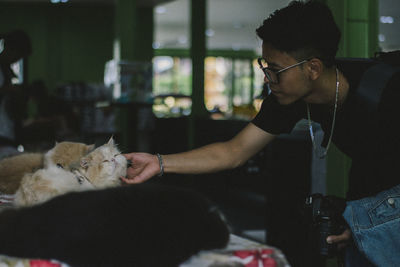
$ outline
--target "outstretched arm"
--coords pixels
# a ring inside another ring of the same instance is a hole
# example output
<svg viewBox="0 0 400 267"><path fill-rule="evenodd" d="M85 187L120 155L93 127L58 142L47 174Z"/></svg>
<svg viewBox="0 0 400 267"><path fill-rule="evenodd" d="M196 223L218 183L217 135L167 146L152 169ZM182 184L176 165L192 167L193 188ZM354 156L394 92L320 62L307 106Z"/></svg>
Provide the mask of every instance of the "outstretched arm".
<svg viewBox="0 0 400 267"><path fill-rule="evenodd" d="M223 142L218 142L185 152L174 154L163 155L164 172L186 174L196 174L213 172L235 168L245 163L248 159L259 151L267 144L274 139L275 135L270 134L262 130L250 122L245 128L229 141ZM160 166L157 156L145 153L130 153L124 155L127 159L132 161L132 165L127 172L127 177L121 179L127 183L141 183L160 173Z"/></svg>

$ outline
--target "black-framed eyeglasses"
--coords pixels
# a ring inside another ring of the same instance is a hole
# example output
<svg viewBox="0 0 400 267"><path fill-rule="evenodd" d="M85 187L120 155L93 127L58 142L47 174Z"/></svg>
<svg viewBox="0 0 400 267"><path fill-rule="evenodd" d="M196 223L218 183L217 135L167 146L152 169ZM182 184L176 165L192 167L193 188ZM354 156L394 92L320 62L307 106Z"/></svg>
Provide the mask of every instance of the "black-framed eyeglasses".
<svg viewBox="0 0 400 267"><path fill-rule="evenodd" d="M309 59L304 60L284 68L279 70L275 70L268 67L265 67L266 63L266 61L262 58L258 58L257 61L261 70L262 70L270 83L278 84L279 82L279 75L283 72L287 70L295 67L305 63L309 61Z"/></svg>

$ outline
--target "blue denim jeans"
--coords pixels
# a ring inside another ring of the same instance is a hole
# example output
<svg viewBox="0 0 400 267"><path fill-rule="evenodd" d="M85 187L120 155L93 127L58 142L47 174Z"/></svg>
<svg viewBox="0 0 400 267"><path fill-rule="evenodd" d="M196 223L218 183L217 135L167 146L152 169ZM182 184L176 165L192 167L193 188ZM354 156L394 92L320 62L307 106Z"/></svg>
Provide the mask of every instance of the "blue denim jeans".
<svg viewBox="0 0 400 267"><path fill-rule="evenodd" d="M400 266L400 184L390 189L382 192L374 196L348 202L345 210L343 216L350 227L352 232L354 241L360 252L365 255L367 259L377 266L387 267L394 266Z"/></svg>
<svg viewBox="0 0 400 267"><path fill-rule="evenodd" d="M365 255L360 252L354 242L351 242L351 243L347 245L343 255L343 266L346 267L375 267L375 265L370 262L365 256Z"/></svg>

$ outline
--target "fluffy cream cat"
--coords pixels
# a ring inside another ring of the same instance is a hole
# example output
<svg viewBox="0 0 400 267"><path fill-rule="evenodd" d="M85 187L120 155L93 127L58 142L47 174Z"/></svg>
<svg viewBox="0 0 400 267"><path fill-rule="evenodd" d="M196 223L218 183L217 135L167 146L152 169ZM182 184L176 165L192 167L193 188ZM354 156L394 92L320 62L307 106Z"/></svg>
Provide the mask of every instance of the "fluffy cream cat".
<svg viewBox="0 0 400 267"><path fill-rule="evenodd" d="M72 164L71 166L74 171L81 174L83 176L88 178L93 185L97 188L101 188L120 185L121 183L120 177L126 175L127 161L125 157L121 155L121 153L115 144L113 138L110 138L107 144L105 144L97 148L92 152L83 157L80 161L80 165L76 169L76 164Z"/></svg>
<svg viewBox="0 0 400 267"><path fill-rule="evenodd" d="M15 194L14 203L15 206L26 206L41 203L55 196L72 191L81 191L95 188L89 181L82 177L64 169L53 165L44 169L40 169L33 173L29 173L24 176L21 182L21 185Z"/></svg>
<svg viewBox="0 0 400 267"><path fill-rule="evenodd" d="M92 189L97 189L120 185L120 181L119 177L126 175L127 161L121 154L114 142L112 137L109 142L97 148L83 157L78 161L67 166L56 165L51 162L46 167L31 174L26 174L21 181L21 185L15 195L14 206L28 206L41 203L59 195L74 191L80 191Z"/></svg>
<svg viewBox="0 0 400 267"><path fill-rule="evenodd" d="M65 142L56 143L55 147L47 152L44 156L44 161L43 166L46 168L52 165L56 165L64 167L70 166L73 163L80 160L84 156L90 152L94 150L95 146L94 144L90 145L87 145L83 143L69 142L65 141Z"/></svg>
<svg viewBox="0 0 400 267"><path fill-rule="evenodd" d="M46 154L42 153L24 153L0 160L0 192L4 194L14 194L19 187L22 179L25 174L33 172L41 168L50 166L51 164L55 165L68 166L74 162L80 160L85 155L94 149L94 145L87 145L82 143L72 142L59 142L50 150Z"/></svg>

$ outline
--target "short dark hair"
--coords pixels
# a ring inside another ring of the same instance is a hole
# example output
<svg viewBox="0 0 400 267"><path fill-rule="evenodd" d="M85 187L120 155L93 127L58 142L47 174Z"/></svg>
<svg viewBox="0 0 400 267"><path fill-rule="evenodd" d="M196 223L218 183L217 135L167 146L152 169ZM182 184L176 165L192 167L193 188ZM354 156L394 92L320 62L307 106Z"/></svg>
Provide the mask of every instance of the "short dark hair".
<svg viewBox="0 0 400 267"><path fill-rule="evenodd" d="M340 31L334 20L331 10L325 4L315 1L309 1L305 2L299 1L292 1L289 5L272 13L256 31L257 35L266 43L272 45L275 49L286 52L299 61L313 57L320 58L326 66L331 67L334 63L341 35Z"/></svg>

